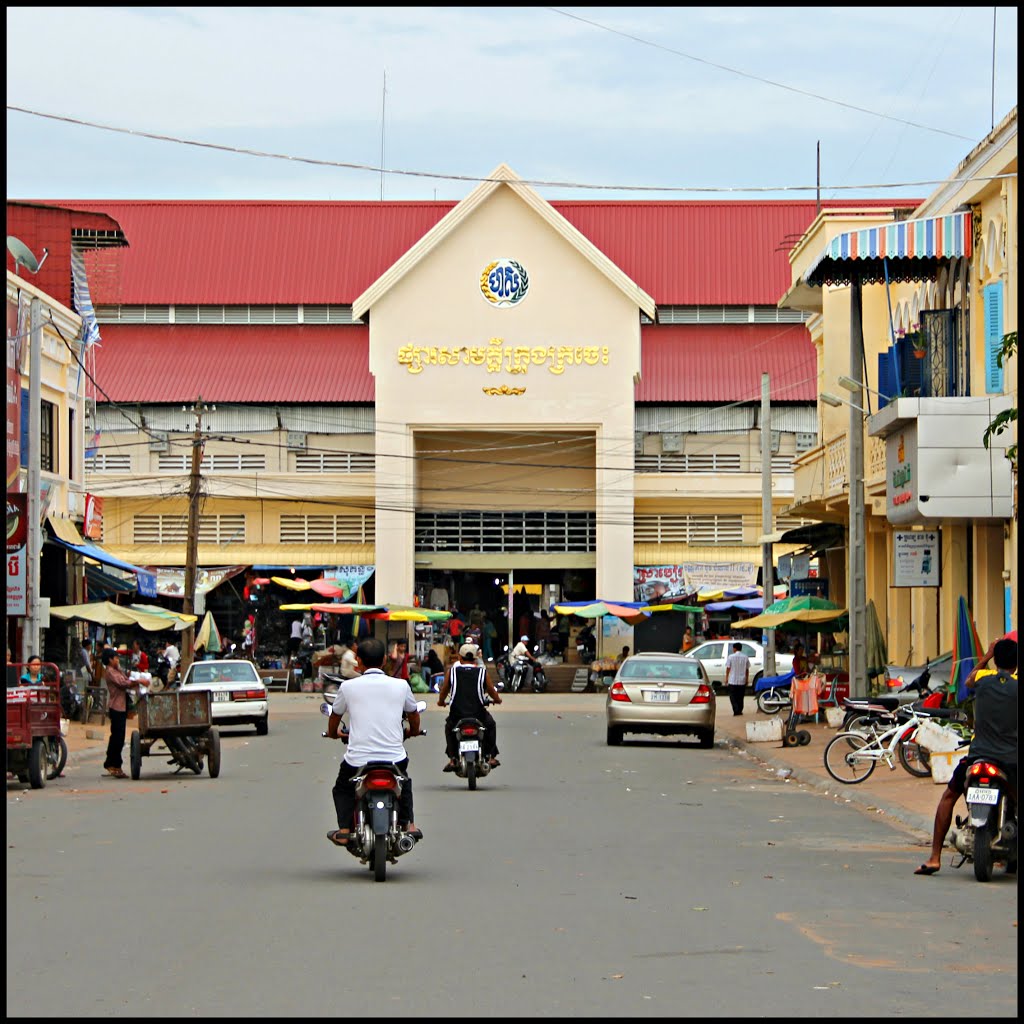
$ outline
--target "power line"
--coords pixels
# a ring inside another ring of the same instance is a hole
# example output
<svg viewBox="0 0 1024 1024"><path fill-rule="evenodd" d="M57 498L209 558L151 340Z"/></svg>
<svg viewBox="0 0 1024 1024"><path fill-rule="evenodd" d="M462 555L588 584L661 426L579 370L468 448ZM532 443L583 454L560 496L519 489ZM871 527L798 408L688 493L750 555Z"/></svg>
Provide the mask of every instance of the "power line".
<svg viewBox="0 0 1024 1024"><path fill-rule="evenodd" d="M579 16L557 8L549 7L547 9L562 16L656 49L733 74L797 94L875 117L970 142L975 141L970 137L946 130L885 114L863 107L759 76L745 71L702 58Z"/></svg>
<svg viewBox="0 0 1024 1024"><path fill-rule="evenodd" d="M368 164L320 159L238 147L160 134L138 129L125 128L29 109L8 103L7 110L75 125L176 144L260 158L281 160L318 166L411 177L479 183L507 183L506 179L398 168L387 168ZM850 191L868 191L983 181L995 181L1017 177L1016 173L992 175L972 175L967 177L926 179L915 181L845 185L828 185L824 184L769 186L665 186L604 184L525 178L516 178L517 183L533 187L632 192L715 193L815 192L819 190Z"/></svg>

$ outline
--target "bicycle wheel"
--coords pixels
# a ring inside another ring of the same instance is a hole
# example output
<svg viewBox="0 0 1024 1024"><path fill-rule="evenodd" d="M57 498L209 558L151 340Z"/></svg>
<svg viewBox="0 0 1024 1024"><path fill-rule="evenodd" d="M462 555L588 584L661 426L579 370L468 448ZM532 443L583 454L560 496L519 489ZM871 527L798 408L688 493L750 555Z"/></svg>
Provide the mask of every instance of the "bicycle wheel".
<svg viewBox="0 0 1024 1024"><path fill-rule="evenodd" d="M824 762L826 769L831 777L842 784L856 784L865 780L874 772L875 764L874 759L862 753L866 748L877 750L877 743L861 733L840 733L827 744L824 753Z"/></svg>
<svg viewBox="0 0 1024 1024"><path fill-rule="evenodd" d="M931 776L930 761L930 756L928 751L917 744L915 740L917 730L913 730L897 744L897 753L899 761L903 768L913 776L922 778Z"/></svg>

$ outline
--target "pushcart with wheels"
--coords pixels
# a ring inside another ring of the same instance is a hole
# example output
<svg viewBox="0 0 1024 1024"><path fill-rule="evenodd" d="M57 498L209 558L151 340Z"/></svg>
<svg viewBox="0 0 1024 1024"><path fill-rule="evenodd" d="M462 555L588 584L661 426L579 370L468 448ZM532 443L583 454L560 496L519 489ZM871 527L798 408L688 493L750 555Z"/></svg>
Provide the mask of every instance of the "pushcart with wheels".
<svg viewBox="0 0 1024 1024"><path fill-rule="evenodd" d="M812 738L809 730L797 728L803 718L818 715L818 694L821 683L820 676L814 675L793 678L791 685L792 705L782 739L783 747L790 747L809 744Z"/></svg>
<svg viewBox="0 0 1024 1024"><path fill-rule="evenodd" d="M139 728L133 731L130 738L130 777L136 781L141 777L142 757L151 756L157 743L162 743L169 757L168 764L177 765L176 773L187 769L198 775L202 773L204 755L210 777L215 778L220 774L221 754L219 731L212 725L209 690L183 691L172 690L157 693L149 692L141 693L137 706Z"/></svg>

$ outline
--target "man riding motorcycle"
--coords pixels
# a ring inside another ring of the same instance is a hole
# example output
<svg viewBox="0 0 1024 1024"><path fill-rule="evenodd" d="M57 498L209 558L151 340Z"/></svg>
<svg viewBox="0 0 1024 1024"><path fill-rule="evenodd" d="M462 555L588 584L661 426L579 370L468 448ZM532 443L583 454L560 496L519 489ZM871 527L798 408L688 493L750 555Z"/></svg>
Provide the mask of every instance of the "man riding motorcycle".
<svg viewBox="0 0 1024 1024"><path fill-rule="evenodd" d="M510 660L513 665L516 659L525 659L529 664L530 671L523 684L523 690L528 689L535 675L546 684L546 677L541 663L533 655L528 648L529 636L523 635L512 651Z"/></svg>
<svg viewBox="0 0 1024 1024"><path fill-rule="evenodd" d="M475 644L463 644L459 651L460 663L454 665L439 691L438 706L443 708L448 701L449 713L445 723L446 749L449 760L443 771L455 772L458 749L457 724L461 718L477 718L485 727L483 738L483 754L491 768L499 766L495 723L493 717L486 708L485 694L496 704L502 704L502 699L487 675L486 667L478 663L479 649Z"/></svg>
<svg viewBox="0 0 1024 1024"><path fill-rule="evenodd" d="M362 673L339 684L328 722L327 736L338 740L342 714L349 713L348 744L332 793L339 827L327 833L327 838L337 846L346 846L350 838L355 806L355 788L352 780L367 763L378 761L396 764L406 779L399 798L399 825L419 842L423 837L422 831L414 824L412 782L408 774L408 756L404 747L404 718L409 720L409 737L420 733L420 717L414 697L407 681L385 675L381 668L387 655L384 642L371 637L360 642L356 651L358 668Z"/></svg>

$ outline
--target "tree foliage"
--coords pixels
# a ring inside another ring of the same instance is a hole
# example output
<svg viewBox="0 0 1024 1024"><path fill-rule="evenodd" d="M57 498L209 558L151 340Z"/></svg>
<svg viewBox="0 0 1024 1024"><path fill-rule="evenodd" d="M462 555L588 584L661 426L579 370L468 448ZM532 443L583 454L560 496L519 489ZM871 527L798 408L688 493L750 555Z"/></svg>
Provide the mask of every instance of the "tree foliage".
<svg viewBox="0 0 1024 1024"><path fill-rule="evenodd" d="M992 438L1009 428L1010 424L1016 422L1018 417L1017 407L1013 406L997 415L987 427L983 436L984 447L989 448ZM997 363L1002 368L1005 361L1015 355L1017 347L1017 331L1007 333L1003 336L997 355ZM1017 444L1015 443L1006 448L1006 458L1010 460L1014 471L1017 471Z"/></svg>

